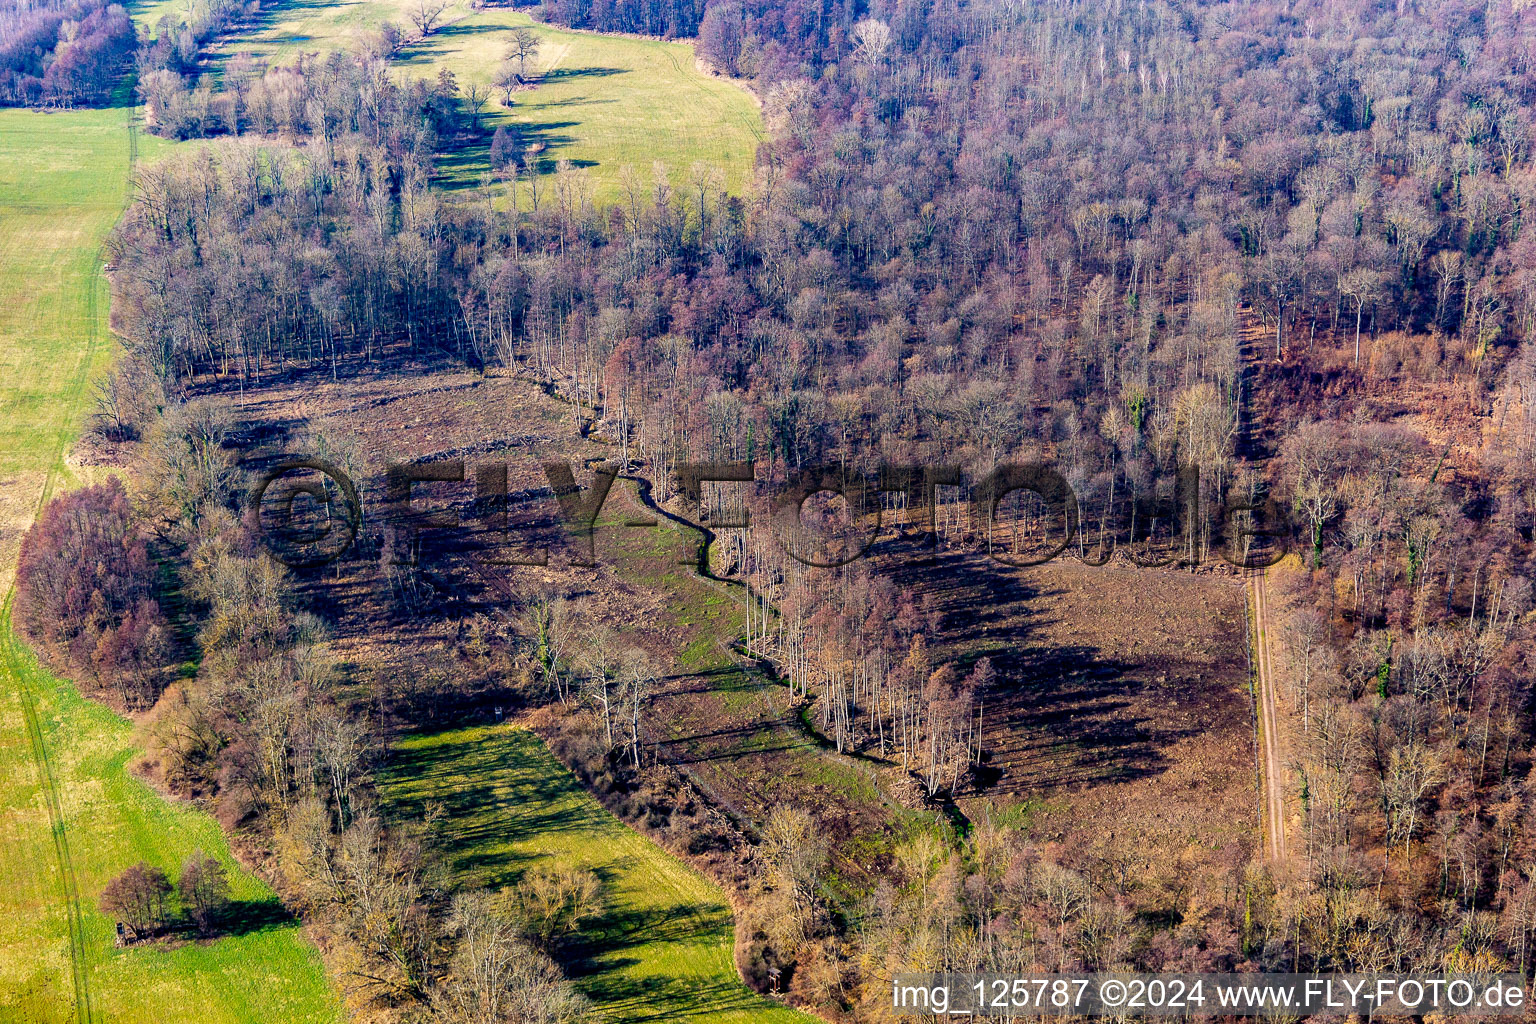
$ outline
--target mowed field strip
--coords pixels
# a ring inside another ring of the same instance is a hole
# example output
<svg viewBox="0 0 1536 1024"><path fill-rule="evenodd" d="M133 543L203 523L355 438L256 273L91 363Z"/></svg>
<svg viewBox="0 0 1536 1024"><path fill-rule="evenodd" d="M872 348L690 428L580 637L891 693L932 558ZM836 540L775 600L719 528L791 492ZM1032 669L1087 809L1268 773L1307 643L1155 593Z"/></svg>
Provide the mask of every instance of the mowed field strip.
<svg viewBox="0 0 1536 1024"><path fill-rule="evenodd" d="M137 751L130 723L43 670L10 631L8 600L0 618L0 894L0 1021L53 1022L331 1022L341 1016L316 952L297 925L283 919L272 891L238 867L216 823L203 813L166 802L127 771ZM0 592L9 593L18 541L46 493L75 482L62 460L91 409L91 388L111 360L101 246L125 203L130 172L126 108L59 113L0 110L0 516ZM97 896L109 878L142 858L175 874L185 856L200 848L225 862L246 927L241 934L172 948L114 948L113 923L97 911ZM157 139L141 138L146 159L164 150Z"/></svg>
<svg viewBox="0 0 1536 1024"><path fill-rule="evenodd" d="M474 83L489 85L516 28L531 27L541 39L540 53L528 73L539 84L513 93L510 111L496 90L484 111L487 126L516 128L524 144L542 144L541 163L550 169L561 158L588 169L598 202L620 199L620 169L630 165L649 188L655 162L665 164L674 187L684 187L695 161L721 170L727 190L738 194L748 182L757 145L763 135L762 117L752 96L738 84L700 72L691 44L568 30L535 22L525 12L497 7L473 11L460 4L444 13L445 25L423 41L405 47L390 63L402 74L429 80L447 68L463 89ZM408 0L356 0L328 3L295 0L276 4L262 13L253 28L218 49L219 59L245 52L271 63L293 63L300 55L362 50L368 36L387 21L409 29ZM446 154L438 161L447 185L473 187L490 169L488 144Z"/></svg>
<svg viewBox="0 0 1536 1024"><path fill-rule="evenodd" d="M618 1022L708 1021L712 1024L812 1024L813 1018L751 993L738 976L733 961L733 917L721 889L604 810L532 733L512 725L487 725L409 736L396 746L380 787L387 814L399 819L418 819L431 801L440 802L447 812L437 846L458 886L498 888L512 884L529 868L558 864L590 869L602 880L606 910L560 957L576 984L596 1005L596 1020Z"/></svg>
<svg viewBox="0 0 1536 1024"><path fill-rule="evenodd" d="M0 593L9 590L18 543L61 465L64 448L78 434L89 408L89 385L102 374L110 361L106 325L106 283L101 277L101 245L125 205L129 143L125 109L45 114L8 108L0 111Z"/></svg>

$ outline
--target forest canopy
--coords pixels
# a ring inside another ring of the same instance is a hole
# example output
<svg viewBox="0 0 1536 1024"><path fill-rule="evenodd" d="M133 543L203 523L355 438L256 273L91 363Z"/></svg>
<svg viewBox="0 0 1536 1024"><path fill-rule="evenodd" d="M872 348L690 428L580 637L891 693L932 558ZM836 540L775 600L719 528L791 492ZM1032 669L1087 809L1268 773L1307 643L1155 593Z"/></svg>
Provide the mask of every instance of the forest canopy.
<svg viewBox="0 0 1536 1024"><path fill-rule="evenodd" d="M1007 463L1050 462L1072 486L1085 526L1069 556L1088 566L1170 574L1208 563L1222 524L1197 516L1153 539L1138 509L1198 470L1199 508L1272 502L1290 511L1292 559L1273 587L1272 638L1293 726L1297 867L1285 872L1243 843L1192 843L1162 864L1123 834L1071 849L985 818L961 835L912 839L880 864L881 880L834 906L817 808L773 808L753 846L748 976L785 978L791 997L845 1019L881 1019L882 973L897 965L1210 970L1526 969L1536 924L1536 767L1531 752L1536 514L1536 6L1523 2L859 3L549 3L546 18L584 28L697 37L700 56L758 91L769 125L750 188L732 195L709 164L622 168L620 201L597 204L582 166L551 160L512 124L495 135L496 172L462 195L438 187L446 149L478 138L478 112L453 74L417 81L377 54L339 55L192 84L198 34L158 33L139 86L157 132L212 141L140 170L134 202L111 240L115 320L139 368L164 386L135 508L110 486L83 492L38 524L25 552L19 618L61 657L116 672L154 614L150 553L194 567L173 582L192 598L199 678L166 691L160 758L177 784L211 794L227 823L268 829L299 904L355 940L384 1000L447 1000L434 972L481 940L499 956L551 940L470 900L434 921L418 836L385 828L367 806L365 725L346 705L303 589L257 550L236 498L235 425L212 415L219 399L279 380L525 379L562 402L577 440L606 443L622 473L644 475L661 506L763 511L764 493L684 495L679 463L752 460L766 492L808 468L869 480L887 466L959 466L972 481ZM711 567L746 584L741 650L786 682L800 717L836 754L881 759L925 811L987 795L988 700L1010 684L1007 645L939 656L944 611L875 560L817 575L787 555L768 526L721 533ZM514 595L516 621L466 626L465 661L496 666L455 687L422 672L370 698L403 720L492 694L537 704L560 755L631 817L656 818L672 783L643 734L660 673L597 628L581 634L568 596ZM371 518L344 571L383 580L392 624L446 615L392 535ZM1038 539L1040 516L978 524L942 510L921 538L943 552L991 554ZM553 968L539 959L528 987L575 1014ZM723 825L689 849L743 842ZM1162 544L1162 562L1127 557L1142 541ZM387 921L364 904L387 891Z"/></svg>
<svg viewBox="0 0 1536 1024"><path fill-rule="evenodd" d="M136 33L124 7L101 0L43 0L37 4L24 2L0 4L0 105L69 106L100 103L104 101L135 52Z"/></svg>

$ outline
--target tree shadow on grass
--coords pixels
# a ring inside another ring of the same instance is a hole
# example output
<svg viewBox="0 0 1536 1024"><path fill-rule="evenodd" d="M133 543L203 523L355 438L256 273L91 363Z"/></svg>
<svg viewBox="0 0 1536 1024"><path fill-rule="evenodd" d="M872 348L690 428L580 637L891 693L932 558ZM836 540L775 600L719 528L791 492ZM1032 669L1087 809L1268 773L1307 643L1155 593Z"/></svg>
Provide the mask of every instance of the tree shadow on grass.
<svg viewBox="0 0 1536 1024"><path fill-rule="evenodd" d="M627 1024L640 1024L644 1022L691 1020L712 1021L722 1014L762 1008L763 1002L737 980L700 980L684 977L655 976L633 977L616 971L576 981L577 988Z"/></svg>
<svg viewBox="0 0 1536 1024"><path fill-rule="evenodd" d="M215 923L214 934L220 936L241 936L287 926L296 922L296 918L276 899L231 901L220 912Z"/></svg>
<svg viewBox="0 0 1536 1024"><path fill-rule="evenodd" d="M561 108L617 104L619 100L612 98L592 98L585 96L574 96L565 98L540 102L531 102L520 105L524 111L543 111Z"/></svg>
<svg viewBox="0 0 1536 1024"><path fill-rule="evenodd" d="M392 820L421 820L431 803L443 808L445 824L432 843L456 875L493 887L511 884L536 855L517 852L516 844L531 837L587 832L604 827L604 814L559 765L542 765L531 745L538 741L513 734L471 733L461 740L395 748L386 771L386 812Z"/></svg>
<svg viewBox="0 0 1536 1024"><path fill-rule="evenodd" d="M460 36L470 36L497 31L497 28L481 25L471 25L460 22L455 23L435 28L431 35L415 42L405 49L413 49L435 40Z"/></svg>
<svg viewBox="0 0 1536 1024"><path fill-rule="evenodd" d="M737 1005L747 1005L753 997L743 988L730 982L667 976L674 957L661 947L675 943L682 954L694 954L697 943L714 942L728 948L733 935L732 914L723 903L680 903L642 908L612 906L555 950L556 958L581 992L629 1021L712 1015ZM638 976L628 969L647 964L653 969ZM599 870L607 889L611 886L611 871Z"/></svg>
<svg viewBox="0 0 1536 1024"><path fill-rule="evenodd" d="M731 913L723 903L676 902L661 906L621 907L610 904L602 915L587 922L556 949L571 977L583 977L612 970L615 965L611 953L666 943L691 943L715 938L723 942L730 941L733 925ZM605 867L597 870L607 892L611 892L616 879L613 869Z"/></svg>
<svg viewBox="0 0 1536 1024"><path fill-rule="evenodd" d="M479 187L481 175L491 173L490 150L495 128L505 127L513 133L516 152L538 151L541 155L535 162L541 175L554 174L561 158L558 151L577 142L577 136L565 130L579 127L582 122L571 120L536 122L517 121L504 115L487 114L482 116L482 130L440 150L435 161L437 172L433 184L445 191L462 191ZM598 161L571 158L570 163L577 167L595 167ZM529 203L525 182L519 186L520 203L525 206ZM549 186L547 182L540 186L547 191Z"/></svg>
<svg viewBox="0 0 1536 1024"><path fill-rule="evenodd" d="M203 56L202 60L209 70L221 74L225 66L237 53L250 52L251 46L241 44L241 40L248 40L257 35L262 35L262 46L282 47L309 42L312 37L289 33L271 33L272 29L282 20L308 10L328 10L337 7L336 0L277 0L255 8L255 12L239 21L222 35L229 43Z"/></svg>
<svg viewBox="0 0 1536 1024"><path fill-rule="evenodd" d="M538 84L549 82L567 81L572 79L594 77L608 77L629 73L632 69L596 66L588 67L556 68L541 75L534 81Z"/></svg>
<svg viewBox="0 0 1536 1024"><path fill-rule="evenodd" d="M516 843L534 836L586 831L573 844L601 842L612 821L542 747L535 736L513 730L467 730L459 735L419 736L396 749L385 771L384 805L390 818L420 817L430 800L447 808L446 825L433 841L461 885L500 888L514 884L542 855L518 851ZM655 889L635 865L612 859L594 866L607 902L602 912L552 950L578 989L620 1020L712 1020L724 1012L760 1005L729 969L685 962L714 947L729 951L733 935L732 913L724 900L692 900ZM638 888L640 907L629 894Z"/></svg>

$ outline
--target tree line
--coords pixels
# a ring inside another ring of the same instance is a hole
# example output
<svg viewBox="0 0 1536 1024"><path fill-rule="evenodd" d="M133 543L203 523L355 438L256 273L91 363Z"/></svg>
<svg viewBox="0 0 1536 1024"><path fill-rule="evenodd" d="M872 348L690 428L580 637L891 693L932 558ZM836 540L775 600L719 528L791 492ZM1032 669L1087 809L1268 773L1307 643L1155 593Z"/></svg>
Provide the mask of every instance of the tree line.
<svg viewBox="0 0 1536 1024"><path fill-rule="evenodd" d="M239 505L247 483L230 447L232 423L218 403L179 400L158 390L138 357L131 357L119 377L147 383L132 401L106 387L99 429L139 437L129 484L116 477L52 501L24 541L15 599L18 625L59 670L93 682L143 717L150 769L170 791L203 802L228 832L239 831L270 856L270 876L287 908L300 914L331 952L349 1007L407 1018L466 1022L514 1018L555 1023L583 1019L588 1009L553 960L576 928L603 909L602 882L587 871L536 868L501 893L454 889L433 843L443 810L428 808L424 819L383 821L373 774L388 745L378 717L392 706L345 697L346 675L330 649L327 624L303 607L284 568L264 553ZM99 894L102 911L125 925L127 941L148 940L190 925L203 935L239 925L223 865L200 854L188 860L174 884L161 868L141 863L124 869ZM193 674L170 671L187 661L197 664Z"/></svg>

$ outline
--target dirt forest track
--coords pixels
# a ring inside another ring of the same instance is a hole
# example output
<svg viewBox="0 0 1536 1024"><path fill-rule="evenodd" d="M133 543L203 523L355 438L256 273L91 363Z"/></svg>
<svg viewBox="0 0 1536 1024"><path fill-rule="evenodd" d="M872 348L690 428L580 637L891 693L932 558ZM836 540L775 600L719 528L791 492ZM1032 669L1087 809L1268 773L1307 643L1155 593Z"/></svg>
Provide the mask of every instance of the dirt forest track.
<svg viewBox="0 0 1536 1024"><path fill-rule="evenodd" d="M1253 675L1258 732L1257 769L1261 786L1260 823L1266 859L1277 864L1286 858L1286 846L1282 773L1284 760L1280 748L1271 639L1266 590L1267 570L1259 569L1248 574L1247 586L1252 617ZM1235 445L1237 456L1256 469L1267 456L1273 440L1272 427L1267 423L1256 382L1262 361L1275 354L1269 331L1249 309L1241 316L1240 333L1241 380L1239 393L1238 430Z"/></svg>
<svg viewBox="0 0 1536 1024"><path fill-rule="evenodd" d="M1252 603L1255 659L1254 676L1257 693L1260 745L1260 770L1262 785L1263 830L1266 856L1273 863L1283 862L1287 855L1282 784L1283 761L1280 750L1273 664L1267 613L1266 570L1259 570L1248 578Z"/></svg>

